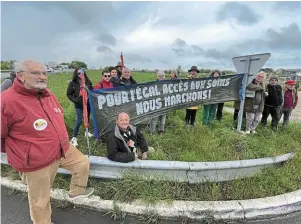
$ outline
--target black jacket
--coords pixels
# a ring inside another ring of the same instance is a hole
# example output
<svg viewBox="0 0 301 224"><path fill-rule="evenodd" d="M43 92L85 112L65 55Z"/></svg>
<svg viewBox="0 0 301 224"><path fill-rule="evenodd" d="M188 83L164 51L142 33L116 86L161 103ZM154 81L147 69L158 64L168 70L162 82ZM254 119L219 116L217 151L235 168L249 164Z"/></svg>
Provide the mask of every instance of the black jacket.
<svg viewBox="0 0 301 224"><path fill-rule="evenodd" d="M67 96L71 102L73 102L76 108L83 108L83 103L82 98L80 95L80 80L78 77L74 76L72 82L71 80L67 89ZM91 81L85 76L86 86L89 90L92 90L93 88Z"/></svg>
<svg viewBox="0 0 301 224"><path fill-rule="evenodd" d="M127 86L135 84L137 84L137 82L133 79L132 75L129 80L126 79L122 77L121 78L119 81L117 86Z"/></svg>
<svg viewBox="0 0 301 224"><path fill-rule="evenodd" d="M122 75L122 72L120 71L116 68L117 70L117 75L118 79L120 79Z"/></svg>
<svg viewBox="0 0 301 224"><path fill-rule="evenodd" d="M112 77L110 80L113 86L113 87L117 87L119 84L119 78L115 77Z"/></svg>
<svg viewBox="0 0 301 224"><path fill-rule="evenodd" d="M268 94L268 95L265 99L265 105L268 106L273 107L277 107L281 105L283 101L282 92L282 87L278 84L274 85L268 84L266 90L267 88Z"/></svg>
<svg viewBox="0 0 301 224"><path fill-rule="evenodd" d="M135 160L135 156L133 152L132 153L130 149L122 136L119 129L117 125L115 125L115 127L108 136L107 139L107 147L108 159L112 160L113 161L127 163ZM130 125L129 129L135 140L135 147L140 149L142 153L148 151L148 146L144 137L142 133L133 126Z"/></svg>

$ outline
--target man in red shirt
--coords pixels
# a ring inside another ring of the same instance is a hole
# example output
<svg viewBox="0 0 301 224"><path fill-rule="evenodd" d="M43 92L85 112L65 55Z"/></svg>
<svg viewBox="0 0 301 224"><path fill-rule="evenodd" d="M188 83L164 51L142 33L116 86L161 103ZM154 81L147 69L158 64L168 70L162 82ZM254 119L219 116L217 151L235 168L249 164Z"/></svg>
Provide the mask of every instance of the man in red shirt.
<svg viewBox="0 0 301 224"><path fill-rule="evenodd" d="M51 215L50 192L59 166L68 170L72 173L69 195L69 200L90 196L94 190L93 188L87 188L88 177L89 173L89 162L88 157L84 155L77 149L69 143L69 138L64 121L63 109L55 96L51 91L47 89L47 72L44 64L34 61L29 60L18 63L16 67L16 77L11 88L2 93L1 98L1 129L2 151L7 152L8 163L21 174L22 180L26 182L28 190L28 196L31 218L34 224L51 224Z"/></svg>
<svg viewBox="0 0 301 224"><path fill-rule="evenodd" d="M105 70L103 71L102 72L102 76L100 82L97 83L93 88L94 90L101 89L113 88L113 85L111 81L111 74L109 70Z"/></svg>

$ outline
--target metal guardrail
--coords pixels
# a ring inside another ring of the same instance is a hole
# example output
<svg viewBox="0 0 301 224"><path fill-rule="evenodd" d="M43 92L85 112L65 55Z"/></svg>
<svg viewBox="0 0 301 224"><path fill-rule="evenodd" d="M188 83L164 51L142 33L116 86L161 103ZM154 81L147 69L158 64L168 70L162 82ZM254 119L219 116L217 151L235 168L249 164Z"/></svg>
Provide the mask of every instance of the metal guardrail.
<svg viewBox="0 0 301 224"><path fill-rule="evenodd" d="M138 160L128 163L120 163L111 161L105 157L91 156L89 157L90 165L90 176L92 177L106 179L122 179L124 175L137 175L141 178L146 179L151 179L167 181L195 183L210 182L218 182L229 181L241 178L248 178L260 172L264 168L283 163L289 160L293 157L293 153L288 153L280 156L256 159L233 161L209 162L190 162L170 161L148 160ZM1 163L8 164L6 153L1 153ZM70 172L64 169L60 168L57 173L66 174L70 174Z"/></svg>

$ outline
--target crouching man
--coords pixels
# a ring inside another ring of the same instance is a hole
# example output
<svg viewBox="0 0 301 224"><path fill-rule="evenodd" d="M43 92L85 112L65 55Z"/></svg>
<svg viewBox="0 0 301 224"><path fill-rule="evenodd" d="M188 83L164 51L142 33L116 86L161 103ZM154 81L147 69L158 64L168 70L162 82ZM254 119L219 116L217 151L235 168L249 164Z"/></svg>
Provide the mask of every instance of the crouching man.
<svg viewBox="0 0 301 224"><path fill-rule="evenodd" d="M134 127L135 126L130 125L130 116L126 113L120 113L117 118L115 126L112 131L109 135L107 139L107 148L108 158L113 161L126 163L133 161L138 158L143 160L147 160L147 155L149 148L144 137L142 133Z"/></svg>

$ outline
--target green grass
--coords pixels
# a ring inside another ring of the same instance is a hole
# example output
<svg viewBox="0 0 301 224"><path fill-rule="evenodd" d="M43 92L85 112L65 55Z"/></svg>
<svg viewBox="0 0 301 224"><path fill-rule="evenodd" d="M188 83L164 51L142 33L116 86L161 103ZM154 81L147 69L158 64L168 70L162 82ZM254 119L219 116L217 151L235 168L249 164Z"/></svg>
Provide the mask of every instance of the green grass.
<svg viewBox="0 0 301 224"><path fill-rule="evenodd" d="M185 128L184 123L185 110L179 110L169 113L166 125L166 133L162 135L151 135L147 134L148 125L147 121L140 125L150 146L155 148L156 152L150 155L150 159L159 160L190 161L220 161L250 159L274 156L290 152L295 152L295 158L283 165L266 169L261 173L251 178L222 183L214 183L194 184L153 181L145 181L133 176L127 176L122 180L115 181L101 180L90 178L89 184L96 188L96 194L103 199L110 199L124 201L131 201L135 199L141 199L148 202L154 202L158 200L221 200L246 199L271 196L301 189L301 158L300 154L301 136L301 124L291 123L287 129L281 129L276 133L268 129L264 129L259 125L257 135L245 136L237 133L233 130L232 115L225 112L222 122L214 122L210 128L201 126L202 110L200 109L197 114L196 128ZM65 120L70 136L75 122L75 112L73 104L66 97L68 82L73 76L69 75L49 75L49 88L55 93L65 110ZM106 146L91 139L92 155L106 156ZM57 175L54 187L69 189L70 176ZM139 82L155 80L156 76L154 73L133 73L134 78ZM8 176L18 180L18 174L7 166L2 165L2 176ZM87 153L87 143L83 136L83 126L79 136L79 148L82 152ZM88 72L89 77L94 84L99 80L100 72ZM234 102L227 102L226 106L232 107Z"/></svg>

